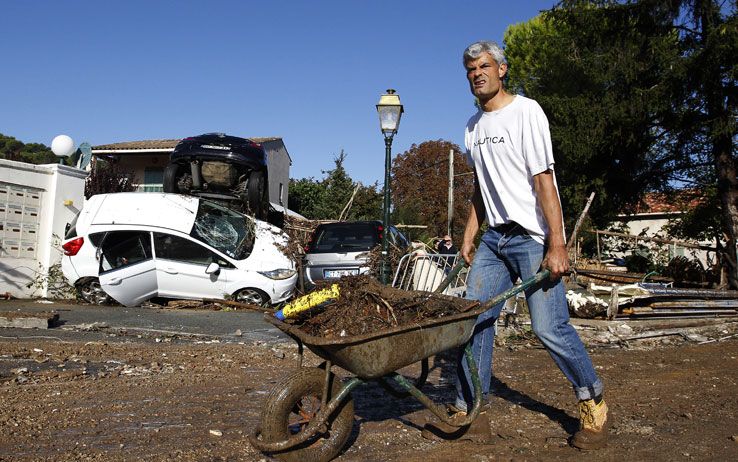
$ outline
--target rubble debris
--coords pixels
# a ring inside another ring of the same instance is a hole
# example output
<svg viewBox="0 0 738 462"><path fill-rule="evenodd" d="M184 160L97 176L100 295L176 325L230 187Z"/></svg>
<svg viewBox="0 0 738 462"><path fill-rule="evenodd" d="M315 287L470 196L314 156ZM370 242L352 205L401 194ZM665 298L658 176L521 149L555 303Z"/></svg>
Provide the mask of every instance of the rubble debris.
<svg viewBox="0 0 738 462"><path fill-rule="evenodd" d="M10 312L0 312L0 327L15 328L29 328L46 329L51 328L58 324L59 318L59 314L55 312L29 312L14 311Z"/></svg>
<svg viewBox="0 0 738 462"><path fill-rule="evenodd" d="M328 338L361 335L399 326L417 323L433 318L439 318L462 312L478 305L478 302L425 292L399 290L381 284L367 275L342 277L339 282L340 296L335 300L310 311L305 315L289 322L298 326L308 334Z"/></svg>
<svg viewBox="0 0 738 462"><path fill-rule="evenodd" d="M729 335L713 339L708 339L704 341L699 342L700 345L705 344L723 341L726 340L738 337L738 334L731 334L733 335Z"/></svg>
<svg viewBox="0 0 738 462"><path fill-rule="evenodd" d="M94 323L80 324L73 326L77 329L83 331L98 331L102 329L106 329L110 327L108 323L104 322L92 322Z"/></svg>
<svg viewBox="0 0 738 462"><path fill-rule="evenodd" d="M738 316L738 291L702 289L687 289L675 288L659 283L642 283L622 285L603 286L590 283L586 289L569 290L567 294L571 315L584 318L604 317L608 319L636 319L682 317L686 318L703 317L731 317Z"/></svg>
<svg viewBox="0 0 738 462"><path fill-rule="evenodd" d="M571 312L577 317L589 319L605 315L608 307L608 303L602 299L590 293L583 291L568 290L566 294L567 301Z"/></svg>
<svg viewBox="0 0 738 462"><path fill-rule="evenodd" d="M214 307L209 303L203 300L169 300L166 305L167 308L180 309L214 309ZM216 309L220 309L219 307Z"/></svg>
<svg viewBox="0 0 738 462"><path fill-rule="evenodd" d="M271 311L268 309L257 305L230 300L220 299L205 299L201 300L171 300L167 302L167 308L178 309L192 309L213 310L217 311L222 310L226 307L262 312Z"/></svg>

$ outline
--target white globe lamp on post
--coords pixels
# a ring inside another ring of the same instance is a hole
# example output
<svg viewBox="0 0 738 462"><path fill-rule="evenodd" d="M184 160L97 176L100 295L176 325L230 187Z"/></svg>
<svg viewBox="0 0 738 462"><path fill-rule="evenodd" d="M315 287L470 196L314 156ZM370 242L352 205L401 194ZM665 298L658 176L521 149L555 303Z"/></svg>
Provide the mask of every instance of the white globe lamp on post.
<svg viewBox="0 0 738 462"><path fill-rule="evenodd" d="M69 157L71 155L75 152L75 147L74 142L70 136L66 135L58 135L52 140L51 147L52 152L57 156L63 158ZM63 163L63 159L60 159L60 163Z"/></svg>

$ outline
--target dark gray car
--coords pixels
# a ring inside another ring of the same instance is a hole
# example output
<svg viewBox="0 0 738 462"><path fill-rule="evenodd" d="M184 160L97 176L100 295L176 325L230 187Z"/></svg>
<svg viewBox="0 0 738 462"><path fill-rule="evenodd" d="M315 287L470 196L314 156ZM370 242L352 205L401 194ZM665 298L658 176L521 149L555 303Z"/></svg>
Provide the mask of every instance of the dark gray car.
<svg viewBox="0 0 738 462"><path fill-rule="evenodd" d="M368 260L370 250L381 243L384 229L381 221L354 221L352 222L340 222L324 224L318 226L306 248L304 263L305 282L309 286L314 285L317 281L338 279L343 276L363 274L369 271ZM403 249L409 247L409 241L396 228L391 226L388 235L391 244Z"/></svg>

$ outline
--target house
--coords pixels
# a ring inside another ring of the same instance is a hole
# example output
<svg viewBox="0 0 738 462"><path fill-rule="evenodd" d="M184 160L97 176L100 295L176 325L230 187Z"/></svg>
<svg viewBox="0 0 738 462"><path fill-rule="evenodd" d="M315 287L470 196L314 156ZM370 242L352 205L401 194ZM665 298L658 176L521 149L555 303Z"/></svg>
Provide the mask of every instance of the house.
<svg viewBox="0 0 738 462"><path fill-rule="evenodd" d="M55 273L49 270L60 261L62 253L60 245L65 233L65 225L72 221L83 205L84 197L84 184L87 174L84 170L57 164L37 165L0 159L0 294L8 293L18 298L57 296L50 287L64 281L52 281Z"/></svg>
<svg viewBox="0 0 738 462"><path fill-rule="evenodd" d="M163 140L154 140L132 141L93 146L91 151L94 158L114 159L121 167L134 173L134 181L140 191L162 191L164 169L169 162L170 155L180 139L165 139ZM269 183L269 201L280 208L286 208L288 201L289 171L292 161L282 139L278 137L254 138L248 138L261 145L267 155L267 164Z"/></svg>
<svg viewBox="0 0 738 462"><path fill-rule="evenodd" d="M627 239L617 233L598 231L600 237L611 240L619 240L626 239L625 244L632 249L636 249L638 243L643 244L651 248L656 253L660 253L667 261L678 256L684 256L690 259L698 259L705 268L716 263L716 251L714 242L706 241L693 241L689 242L676 240L671 236L666 228L670 221L678 218L687 211L698 205L704 198L695 190L680 190L670 194L664 193L647 193L635 209L627 213L618 214L618 220L613 226L617 228L626 228L625 233L631 236ZM612 257L623 257L630 253L626 251L610 252Z"/></svg>

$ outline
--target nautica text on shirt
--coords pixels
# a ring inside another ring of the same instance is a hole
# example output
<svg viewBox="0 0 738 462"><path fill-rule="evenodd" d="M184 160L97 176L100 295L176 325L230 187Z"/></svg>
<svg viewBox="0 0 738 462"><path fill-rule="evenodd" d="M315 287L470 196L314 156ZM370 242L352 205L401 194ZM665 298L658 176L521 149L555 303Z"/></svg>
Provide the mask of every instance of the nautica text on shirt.
<svg viewBox="0 0 738 462"><path fill-rule="evenodd" d="M478 140L474 142L474 146L479 146L487 143L488 142L494 144L503 143L501 144L505 144L504 137L496 137L498 136L490 137L489 136L482 139Z"/></svg>

